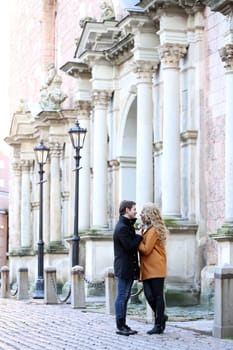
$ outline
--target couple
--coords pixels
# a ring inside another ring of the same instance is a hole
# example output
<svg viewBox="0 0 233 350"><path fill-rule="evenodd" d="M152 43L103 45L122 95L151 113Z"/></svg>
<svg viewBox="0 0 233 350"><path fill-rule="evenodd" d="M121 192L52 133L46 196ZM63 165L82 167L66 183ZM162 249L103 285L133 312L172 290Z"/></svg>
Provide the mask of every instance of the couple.
<svg viewBox="0 0 233 350"><path fill-rule="evenodd" d="M119 212L120 216L115 228L113 239L114 243L114 272L117 279L117 294L115 302L115 311L117 328L116 333L122 335L129 336L138 332L131 329L126 323L127 304L131 294L131 290L134 280L138 279L143 282L144 293L147 301L155 315L155 323L153 328L146 333L151 334L159 334L163 333L168 316L164 314L165 307L164 296L164 282L166 275L166 257L165 244L167 233L167 229L162 218L159 210L152 202L144 205L140 214L143 225L141 229L136 232L134 226L136 220L136 203L132 201L123 200L120 204ZM138 264L138 250L140 257L140 272Z"/></svg>

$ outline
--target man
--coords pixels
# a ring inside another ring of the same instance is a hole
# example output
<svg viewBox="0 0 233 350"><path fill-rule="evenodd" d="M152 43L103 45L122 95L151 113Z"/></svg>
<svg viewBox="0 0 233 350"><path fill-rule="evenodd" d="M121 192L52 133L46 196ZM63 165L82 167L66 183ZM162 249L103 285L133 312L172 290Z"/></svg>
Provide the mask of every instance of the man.
<svg viewBox="0 0 233 350"><path fill-rule="evenodd" d="M139 274L138 255L137 248L143 237L135 232L134 224L136 221L136 203L132 201L124 200L120 203L119 212L119 220L115 228L113 237L114 247L114 272L117 279L117 296L115 302L115 312L117 329L115 333L126 336L137 333L137 331L132 330L126 323L127 304L131 294L131 290L134 280L138 280Z"/></svg>

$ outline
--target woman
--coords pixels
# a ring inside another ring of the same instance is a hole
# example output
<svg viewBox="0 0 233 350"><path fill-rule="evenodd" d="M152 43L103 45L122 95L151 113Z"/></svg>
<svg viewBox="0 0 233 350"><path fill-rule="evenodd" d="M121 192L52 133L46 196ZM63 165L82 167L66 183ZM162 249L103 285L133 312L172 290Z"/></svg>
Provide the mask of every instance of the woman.
<svg viewBox="0 0 233 350"><path fill-rule="evenodd" d="M167 236L167 229L158 208L152 203L148 203L143 206L140 216L143 224L141 231L143 239L139 244L140 262L140 279L143 283L144 293L148 303L154 312L155 316L155 323L153 328L146 333L150 334L160 334L164 332L166 322L168 318L164 313L165 308L164 293L164 282L166 275L166 255L165 244Z"/></svg>

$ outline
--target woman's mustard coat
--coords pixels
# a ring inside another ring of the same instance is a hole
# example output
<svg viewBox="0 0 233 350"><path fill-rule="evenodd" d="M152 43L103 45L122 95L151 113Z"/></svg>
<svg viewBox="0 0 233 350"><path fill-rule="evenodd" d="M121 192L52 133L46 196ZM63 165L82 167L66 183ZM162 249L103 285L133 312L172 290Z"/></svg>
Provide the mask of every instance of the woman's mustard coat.
<svg viewBox="0 0 233 350"><path fill-rule="evenodd" d="M165 247L161 244L156 231L155 227L151 227L143 233L143 239L140 243L138 248L140 256L140 282L146 279L162 277L165 278L166 276L166 252Z"/></svg>

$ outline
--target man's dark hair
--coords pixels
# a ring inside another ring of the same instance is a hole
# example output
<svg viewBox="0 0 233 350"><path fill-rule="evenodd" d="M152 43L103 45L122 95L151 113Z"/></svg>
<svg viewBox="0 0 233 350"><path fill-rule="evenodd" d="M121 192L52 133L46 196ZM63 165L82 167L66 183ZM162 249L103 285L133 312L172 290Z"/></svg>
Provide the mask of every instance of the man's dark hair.
<svg viewBox="0 0 233 350"><path fill-rule="evenodd" d="M126 211L126 208L130 209L135 205L137 204L134 201L124 200L120 203L119 209L119 213L120 215L124 215Z"/></svg>

